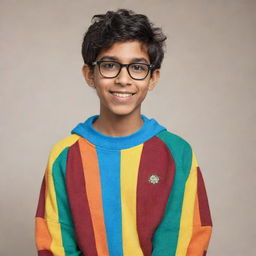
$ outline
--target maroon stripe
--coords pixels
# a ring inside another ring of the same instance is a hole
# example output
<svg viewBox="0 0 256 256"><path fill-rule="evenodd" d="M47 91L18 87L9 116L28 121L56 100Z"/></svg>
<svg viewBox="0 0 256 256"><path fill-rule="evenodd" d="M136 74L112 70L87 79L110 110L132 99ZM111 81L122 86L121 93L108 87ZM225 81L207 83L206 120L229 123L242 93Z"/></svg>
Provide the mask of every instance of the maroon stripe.
<svg viewBox="0 0 256 256"><path fill-rule="evenodd" d="M97 256L97 253L93 228L89 207L88 202L85 184L84 177L82 162L81 158L79 145L78 141L70 147L68 153L66 179L68 196L71 208L77 238L78 244L80 248L84 255Z"/></svg>
<svg viewBox="0 0 256 256"><path fill-rule="evenodd" d="M204 251L203 256L206 256L207 252L208 251Z"/></svg>
<svg viewBox="0 0 256 256"><path fill-rule="evenodd" d="M163 216L168 198L172 187L175 170L175 163L169 150L162 140L155 136L144 143L140 163L137 190L137 225L139 238L142 250L145 256L151 255L152 249L152 243L151 243L154 231L160 223ZM154 184L150 183L149 179L151 175L157 175L160 179L158 183Z"/></svg>
<svg viewBox="0 0 256 256"><path fill-rule="evenodd" d="M38 256L54 256L53 253L47 250L42 250L38 251Z"/></svg>
<svg viewBox="0 0 256 256"><path fill-rule="evenodd" d="M201 167L197 167L198 173L197 171L198 177L198 193L199 207L201 223L202 226L212 226L212 221L209 206L207 195L204 182L200 168Z"/></svg>
<svg viewBox="0 0 256 256"><path fill-rule="evenodd" d="M44 218L45 208L45 175L44 175L41 185L40 193L39 198L38 204L37 206L36 217L40 217Z"/></svg>

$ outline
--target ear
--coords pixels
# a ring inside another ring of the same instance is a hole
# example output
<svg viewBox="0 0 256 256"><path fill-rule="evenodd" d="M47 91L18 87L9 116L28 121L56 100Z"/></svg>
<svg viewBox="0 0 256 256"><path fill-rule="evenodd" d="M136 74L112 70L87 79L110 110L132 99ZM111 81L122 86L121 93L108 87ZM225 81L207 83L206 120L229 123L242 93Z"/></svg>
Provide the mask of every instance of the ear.
<svg viewBox="0 0 256 256"><path fill-rule="evenodd" d="M92 71L88 65L86 64L84 64L82 68L82 72L85 79L87 83L90 87L95 87L94 82L94 75Z"/></svg>
<svg viewBox="0 0 256 256"><path fill-rule="evenodd" d="M148 90L150 91L154 89L160 77L160 69L157 69L152 73L152 77L150 77L149 85Z"/></svg>

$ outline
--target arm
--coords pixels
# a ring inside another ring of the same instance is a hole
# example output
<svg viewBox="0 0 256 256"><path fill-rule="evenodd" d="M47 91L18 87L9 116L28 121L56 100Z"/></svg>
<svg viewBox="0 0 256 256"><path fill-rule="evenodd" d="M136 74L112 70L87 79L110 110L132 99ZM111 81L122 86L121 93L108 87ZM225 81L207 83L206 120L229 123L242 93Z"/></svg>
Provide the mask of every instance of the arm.
<svg viewBox="0 0 256 256"><path fill-rule="evenodd" d="M67 196L65 183L66 165L67 154L68 148L55 147L51 150L41 186L40 194L35 219L35 240L38 256L78 256L82 255L80 250L78 248L76 241L74 228L71 215L71 212Z"/></svg>
<svg viewBox="0 0 256 256"><path fill-rule="evenodd" d="M212 230L212 223L210 211L204 182L200 168L198 165L196 157L193 151L192 153L192 161L190 170L188 178L185 185L184 196L183 200L178 241L176 255L197 256L205 256L207 252Z"/></svg>
<svg viewBox="0 0 256 256"><path fill-rule="evenodd" d="M175 162L175 175L171 191L162 220L155 232L153 239L153 247L152 256L205 256L210 238L211 236L212 224L208 201L204 184L200 169L198 165L196 157L190 145L178 137L167 133L161 136L161 139L166 143Z"/></svg>

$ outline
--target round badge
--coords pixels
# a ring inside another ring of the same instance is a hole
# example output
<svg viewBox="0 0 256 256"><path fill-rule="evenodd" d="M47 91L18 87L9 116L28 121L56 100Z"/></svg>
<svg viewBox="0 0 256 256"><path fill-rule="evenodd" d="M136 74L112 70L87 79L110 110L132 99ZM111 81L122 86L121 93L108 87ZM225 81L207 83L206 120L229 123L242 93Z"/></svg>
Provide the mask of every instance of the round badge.
<svg viewBox="0 0 256 256"><path fill-rule="evenodd" d="M156 175L151 175L148 180L149 182L153 184L157 184L159 181L160 180L158 176Z"/></svg>

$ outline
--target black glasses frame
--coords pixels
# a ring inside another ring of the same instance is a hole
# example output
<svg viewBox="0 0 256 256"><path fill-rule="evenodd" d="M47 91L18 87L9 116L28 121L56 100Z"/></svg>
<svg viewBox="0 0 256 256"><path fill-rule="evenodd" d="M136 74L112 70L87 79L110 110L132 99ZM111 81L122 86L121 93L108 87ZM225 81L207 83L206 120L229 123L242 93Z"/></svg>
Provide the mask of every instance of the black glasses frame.
<svg viewBox="0 0 256 256"><path fill-rule="evenodd" d="M149 72L153 69L154 65L152 64L142 63L134 62L136 63L123 64L116 61L108 60L99 60L97 61L92 62L92 63L93 66L98 65L100 73L104 78L109 78L111 79L117 77L120 73L122 68L125 67L126 67L128 73L131 78L135 80L143 80L148 76ZM111 77L107 76L107 77L103 75L100 68L100 64L105 62L110 62L117 63L120 67L118 73L114 76ZM131 73L130 75L129 67L135 64L142 64L147 66L148 67L148 71L144 78L140 78L140 79L132 77Z"/></svg>

